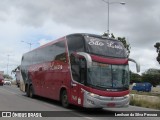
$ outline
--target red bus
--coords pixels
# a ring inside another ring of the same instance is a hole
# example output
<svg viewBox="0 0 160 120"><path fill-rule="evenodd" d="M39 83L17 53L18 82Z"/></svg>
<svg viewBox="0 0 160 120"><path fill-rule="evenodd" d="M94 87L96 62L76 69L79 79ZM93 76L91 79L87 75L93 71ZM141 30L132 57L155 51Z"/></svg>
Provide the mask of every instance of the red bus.
<svg viewBox="0 0 160 120"><path fill-rule="evenodd" d="M3 86L4 82L4 78L2 74L0 74L0 86Z"/></svg>
<svg viewBox="0 0 160 120"><path fill-rule="evenodd" d="M129 66L128 62L131 61L136 63L138 72L140 67L133 59L128 59L126 50L121 42L115 39L97 35L82 33L84 34L72 34L53 41L29 52L24 54L22 57L21 66L21 72L25 87L25 92L28 97L33 97L36 95L60 101L65 108L72 104L83 107L90 108L120 107L124 107L129 105L129 89L130 77Z"/></svg>

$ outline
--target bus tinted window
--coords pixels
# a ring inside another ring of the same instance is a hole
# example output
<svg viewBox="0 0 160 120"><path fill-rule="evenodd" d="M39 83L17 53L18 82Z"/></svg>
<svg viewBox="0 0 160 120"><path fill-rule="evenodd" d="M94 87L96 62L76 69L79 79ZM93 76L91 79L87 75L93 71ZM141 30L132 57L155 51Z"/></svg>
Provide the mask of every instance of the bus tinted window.
<svg viewBox="0 0 160 120"><path fill-rule="evenodd" d="M84 50L84 37L80 35L70 35L72 36L68 36L67 39L69 54L70 54L74 52L83 52Z"/></svg>
<svg viewBox="0 0 160 120"><path fill-rule="evenodd" d="M126 58L127 57L127 53L126 50L123 45L120 41L108 39L104 39L96 37L85 36L86 50L89 53L95 54L108 57Z"/></svg>
<svg viewBox="0 0 160 120"><path fill-rule="evenodd" d="M66 53L60 53L62 54L58 54L55 58L55 60L61 61L62 62L66 62Z"/></svg>
<svg viewBox="0 0 160 120"><path fill-rule="evenodd" d="M62 61L66 61L65 46L65 42L63 41L56 43L52 45L39 49L32 51L33 62L31 63L30 61L30 64L36 64L45 62L52 61L56 59L60 59ZM26 57L30 60L32 59L27 57L30 57L28 56Z"/></svg>
<svg viewBox="0 0 160 120"><path fill-rule="evenodd" d="M66 42L62 41L60 42L59 42L53 45L52 49L50 50L53 51L54 51L54 58L51 59L58 60L64 62L66 62L66 56L65 47L65 43Z"/></svg>

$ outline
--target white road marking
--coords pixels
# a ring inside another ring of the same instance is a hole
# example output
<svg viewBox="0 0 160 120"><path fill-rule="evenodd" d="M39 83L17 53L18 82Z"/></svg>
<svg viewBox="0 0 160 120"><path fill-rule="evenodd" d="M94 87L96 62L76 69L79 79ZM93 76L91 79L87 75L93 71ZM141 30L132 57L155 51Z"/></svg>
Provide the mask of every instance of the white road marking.
<svg viewBox="0 0 160 120"><path fill-rule="evenodd" d="M79 116L80 117L91 120L94 118L88 117L84 117L83 115L76 113L72 113L78 116L77 117Z"/></svg>
<svg viewBox="0 0 160 120"><path fill-rule="evenodd" d="M84 117L84 118L92 120L94 118L88 117Z"/></svg>

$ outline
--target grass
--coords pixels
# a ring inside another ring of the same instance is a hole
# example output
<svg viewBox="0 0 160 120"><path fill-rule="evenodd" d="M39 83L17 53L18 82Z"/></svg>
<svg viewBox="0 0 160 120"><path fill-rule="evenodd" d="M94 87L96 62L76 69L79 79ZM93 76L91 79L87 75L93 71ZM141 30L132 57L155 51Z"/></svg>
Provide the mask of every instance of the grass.
<svg viewBox="0 0 160 120"><path fill-rule="evenodd" d="M160 102L156 103L149 102L144 100L135 100L131 99L130 104L130 105L142 107L149 108L156 109L160 110Z"/></svg>
<svg viewBox="0 0 160 120"><path fill-rule="evenodd" d="M160 101L156 103L147 101L148 100L141 100L131 99L130 101L130 105L142 107L154 109L156 109L160 110ZM156 93L146 92L140 92L132 90L131 92L130 90L130 94L144 95L151 96L155 96L160 97L160 94Z"/></svg>
<svg viewBox="0 0 160 120"><path fill-rule="evenodd" d="M129 94L134 94L143 95L156 96L160 97L160 94L156 93L146 92L140 92L133 90L129 92L131 93Z"/></svg>

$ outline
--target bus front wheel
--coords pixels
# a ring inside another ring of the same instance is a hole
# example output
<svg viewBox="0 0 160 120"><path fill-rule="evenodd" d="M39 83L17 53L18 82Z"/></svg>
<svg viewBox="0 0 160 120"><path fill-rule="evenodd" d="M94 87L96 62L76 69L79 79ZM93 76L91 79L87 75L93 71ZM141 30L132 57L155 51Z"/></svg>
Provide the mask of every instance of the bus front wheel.
<svg viewBox="0 0 160 120"><path fill-rule="evenodd" d="M61 94L61 100L62 106L66 108L69 107L68 96L67 95L67 91L65 90L63 90Z"/></svg>

